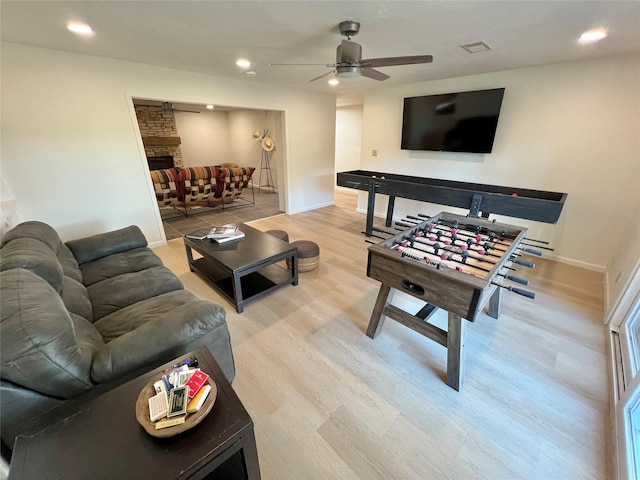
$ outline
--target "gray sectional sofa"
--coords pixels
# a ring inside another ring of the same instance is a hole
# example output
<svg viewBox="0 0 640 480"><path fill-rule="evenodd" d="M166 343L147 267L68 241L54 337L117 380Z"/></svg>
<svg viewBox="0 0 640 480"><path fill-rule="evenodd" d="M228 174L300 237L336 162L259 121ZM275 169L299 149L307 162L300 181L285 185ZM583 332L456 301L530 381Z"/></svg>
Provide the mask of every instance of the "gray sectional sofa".
<svg viewBox="0 0 640 480"><path fill-rule="evenodd" d="M0 243L0 430L3 443L9 448L26 423L32 429L38 415L66 401L92 397L203 345L209 349L230 381L236 375L224 307L211 302L202 301L185 289L182 283L147 246L147 241L138 227L134 226L63 243L55 230L45 223L32 221L20 224L5 234Z"/></svg>

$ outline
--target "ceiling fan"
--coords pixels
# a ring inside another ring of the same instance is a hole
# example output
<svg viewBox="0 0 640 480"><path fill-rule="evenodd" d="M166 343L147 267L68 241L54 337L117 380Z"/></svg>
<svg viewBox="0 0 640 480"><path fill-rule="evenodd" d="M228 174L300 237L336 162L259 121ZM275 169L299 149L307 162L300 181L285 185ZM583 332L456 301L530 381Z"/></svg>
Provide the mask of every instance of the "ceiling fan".
<svg viewBox="0 0 640 480"><path fill-rule="evenodd" d="M350 40L353 36L357 35L360 29L360 23L352 20L343 21L338 25L340 34L347 37L337 48L336 57L336 62L333 64L325 64L332 70L310 80L310 83L333 73L336 77L347 78L363 76L380 81L386 80L391 77L373 68L381 67L428 63L432 62L433 58L431 55L424 55L378 58L366 59L362 59L362 49L361 45ZM324 64L270 64L270 66L295 65L326 65Z"/></svg>
<svg viewBox="0 0 640 480"><path fill-rule="evenodd" d="M200 111L190 110L176 109L171 102L164 102L163 101L162 106L164 112L179 112L196 113L200 113Z"/></svg>

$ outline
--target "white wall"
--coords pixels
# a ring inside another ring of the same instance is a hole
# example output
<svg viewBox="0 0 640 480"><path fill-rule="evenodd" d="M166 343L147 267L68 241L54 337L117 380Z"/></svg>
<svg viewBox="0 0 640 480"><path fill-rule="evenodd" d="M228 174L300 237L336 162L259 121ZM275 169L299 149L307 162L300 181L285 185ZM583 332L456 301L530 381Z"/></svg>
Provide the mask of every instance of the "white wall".
<svg viewBox="0 0 640 480"><path fill-rule="evenodd" d="M175 112L176 127L181 140L181 148L184 167L215 165L229 161L230 155L230 146L228 117L226 111L208 111L199 113Z"/></svg>
<svg viewBox="0 0 640 480"><path fill-rule="evenodd" d="M274 183L277 187L278 171L279 162L277 158L282 150L282 141L277 122L276 121L281 113L258 110L244 110L229 111L229 118L231 147L236 163L243 166L252 166L256 168L253 178L254 185L258 186L260 179L260 173L262 154L261 143L253 139L252 134L254 130L268 131L268 135L273 139L276 147L270 154L270 158ZM261 183L266 186L266 172Z"/></svg>
<svg viewBox="0 0 640 480"><path fill-rule="evenodd" d="M362 130L363 104L340 107L336 108L336 172L341 172L359 169L360 165L362 138Z"/></svg>
<svg viewBox="0 0 640 480"><path fill-rule="evenodd" d="M365 96L361 168L366 170L569 193L558 224L552 225L497 216L498 221L529 227L529 237L549 240L557 251L550 257L603 272L612 255L610 239L624 232L640 196L640 58L636 55L614 58L545 66L421 83L371 92ZM400 150L403 97L498 87L506 88L493 151L489 155ZM448 207L397 199L395 215L459 211ZM385 216L387 197L379 197L376 203L376 215ZM366 194L360 193L358 209L366 212ZM381 155L376 158L370 156L371 149L378 149Z"/></svg>
<svg viewBox="0 0 640 480"><path fill-rule="evenodd" d="M288 174L285 190L288 214L333 204L334 137L335 133L335 97L262 84L249 80L232 80L194 73L97 57L4 43L0 60L2 104L1 121L2 149L1 175L14 195L21 220L39 219L53 225L65 240L134 224L139 225L150 243L162 242L164 237L130 97L191 103L208 103L284 111L285 132L282 148L286 155Z"/></svg>

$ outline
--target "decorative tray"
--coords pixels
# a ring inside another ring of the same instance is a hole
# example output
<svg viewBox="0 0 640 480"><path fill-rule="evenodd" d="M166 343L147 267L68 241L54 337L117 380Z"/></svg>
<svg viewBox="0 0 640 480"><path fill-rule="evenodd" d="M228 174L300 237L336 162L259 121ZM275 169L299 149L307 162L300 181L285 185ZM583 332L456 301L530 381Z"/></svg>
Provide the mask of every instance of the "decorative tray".
<svg viewBox="0 0 640 480"><path fill-rule="evenodd" d="M143 388L138 397L136 403L136 418L138 422L150 435L160 438L165 438L174 436L192 428L203 420L211 410L215 402L217 395L217 388L213 379L209 377L208 384L212 387L207 398L199 411L191 414L187 413L185 422L181 424L160 429L156 429L157 422L152 422L150 419L149 405L148 400L156 394L153 384L162 378L162 375L152 380Z"/></svg>

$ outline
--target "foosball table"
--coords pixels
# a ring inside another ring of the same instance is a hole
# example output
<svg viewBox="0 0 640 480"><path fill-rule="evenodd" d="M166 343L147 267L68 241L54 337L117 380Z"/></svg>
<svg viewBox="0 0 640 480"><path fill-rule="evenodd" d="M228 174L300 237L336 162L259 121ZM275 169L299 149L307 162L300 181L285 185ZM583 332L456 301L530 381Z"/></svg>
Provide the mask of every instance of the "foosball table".
<svg viewBox="0 0 640 480"><path fill-rule="evenodd" d="M505 290L533 299L536 294L515 285L528 285L528 280L512 275L516 265L533 268L534 264L526 260L525 255L541 255L538 244L544 241L527 239L527 229L480 218L462 216L444 212L432 217L423 216L409 217L398 224L409 227L404 231L368 248L367 276L382 282L366 333L372 339L380 333L386 317L397 321L447 348L447 384L456 390L460 390L464 377L464 344L466 321L473 322L486 305L490 317L498 318L501 310L501 293ZM391 289L395 289L425 302L424 306L415 316L388 302ZM446 331L427 321L440 308L448 312L448 327Z"/></svg>

